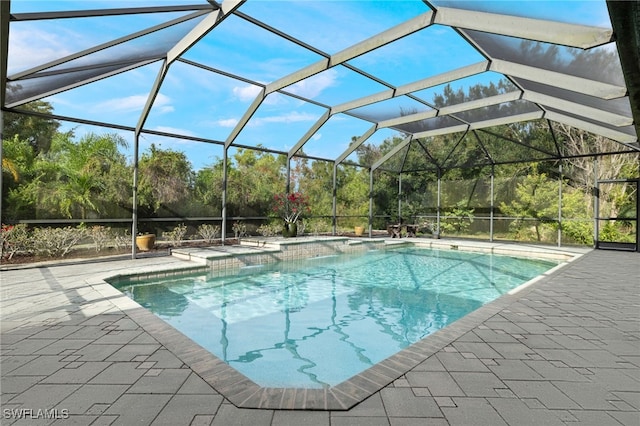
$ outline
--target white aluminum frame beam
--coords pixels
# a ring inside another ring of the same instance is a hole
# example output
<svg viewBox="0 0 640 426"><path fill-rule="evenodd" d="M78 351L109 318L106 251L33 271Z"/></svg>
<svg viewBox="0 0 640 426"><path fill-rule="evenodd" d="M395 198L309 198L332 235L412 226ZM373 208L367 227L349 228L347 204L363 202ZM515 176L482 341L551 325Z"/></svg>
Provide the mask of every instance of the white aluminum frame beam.
<svg viewBox="0 0 640 426"><path fill-rule="evenodd" d="M522 92L518 90L519 91L515 91L480 99L469 101L459 104L442 107L439 111L439 116L455 114L461 112L485 107L518 100L522 98Z"/></svg>
<svg viewBox="0 0 640 426"><path fill-rule="evenodd" d="M210 6L202 4L177 5L167 6L130 7L122 8L61 11L15 13L11 14L11 21L33 21L74 18L79 18L96 17L146 14L149 13L184 12L199 10L205 10L210 11L214 9L218 9L218 5L212 2Z"/></svg>
<svg viewBox="0 0 640 426"><path fill-rule="evenodd" d="M531 102L585 117L601 122L611 124L618 127L628 126L633 124L633 118L617 114L600 109L573 102L547 95L531 91L525 91L522 98Z"/></svg>
<svg viewBox="0 0 640 426"><path fill-rule="evenodd" d="M142 110L136 126L135 134L138 135L143 127L150 112L150 110L158 94L163 81L167 74L170 66L171 65L167 59L165 58L162 63L161 67L156 78L147 98L145 105Z"/></svg>
<svg viewBox="0 0 640 426"><path fill-rule="evenodd" d="M290 150L288 154L288 159L291 159L304 145L308 141L328 120L331 116L331 111L327 110L300 139Z"/></svg>
<svg viewBox="0 0 640 426"><path fill-rule="evenodd" d="M97 52L132 40L186 21L196 18L205 14L212 13L208 10L200 11L160 24L151 27L116 39L93 47L38 66L9 76L10 80L17 80L36 73L74 60ZM101 64L96 64L97 68Z"/></svg>
<svg viewBox="0 0 640 426"><path fill-rule="evenodd" d="M169 63L173 63L178 58L187 50L214 28L223 15L221 11L217 10L210 13L200 22L193 28L177 43L167 53L167 59Z"/></svg>
<svg viewBox="0 0 640 426"><path fill-rule="evenodd" d="M369 52L427 27L433 23L433 12L429 11L369 38L345 49L331 56L327 59L321 60L311 65L273 82L267 85L267 94L281 89L296 83L306 78Z"/></svg>
<svg viewBox="0 0 640 426"><path fill-rule="evenodd" d="M624 97L627 91L626 87L610 84L539 68L498 59L491 59L490 70L501 73L508 76L519 77L528 80L556 87L605 99L612 99Z"/></svg>
<svg viewBox="0 0 640 426"><path fill-rule="evenodd" d="M634 143L638 141L637 136L633 136L628 134L597 125L592 123L580 120L576 118L551 111L547 111L545 114L545 118L577 128L611 139L618 142L635 151L640 151L640 148L628 144Z"/></svg>
<svg viewBox="0 0 640 426"><path fill-rule="evenodd" d="M380 128L385 128L397 126L403 124L419 121L430 118L447 116L457 113L499 104L517 100L522 98L522 91L515 91L476 100L465 102L458 104L444 107L439 110L431 110L423 112L381 121L378 123Z"/></svg>
<svg viewBox="0 0 640 426"><path fill-rule="evenodd" d="M388 152L371 166L371 170L373 171L380 167L384 163L399 152L402 149L408 145L415 137L414 135L410 135L402 141Z"/></svg>
<svg viewBox="0 0 640 426"><path fill-rule="evenodd" d="M385 120L378 122L380 128L387 128L409 123L420 121L438 116L439 116L438 110L434 109L418 113L408 115Z"/></svg>
<svg viewBox="0 0 640 426"><path fill-rule="evenodd" d="M417 81L397 87L395 90L391 89L371 95L340 104L332 108L332 113L337 113L346 111L414 92L458 80L463 78L482 73L487 71L489 67L489 61L482 61L477 63Z"/></svg>
<svg viewBox="0 0 640 426"><path fill-rule="evenodd" d="M10 1L0 1L0 107L5 106L6 91L7 79L8 51L9 30L10 26L9 20L10 18ZM2 123L0 123L0 131L2 128Z"/></svg>
<svg viewBox="0 0 640 426"><path fill-rule="evenodd" d="M470 126L467 124L458 124L460 125L451 126L443 128L430 130L427 131L414 133L413 136L416 139L420 139L424 138L444 135L457 133L464 132L468 131Z"/></svg>
<svg viewBox="0 0 640 426"><path fill-rule="evenodd" d="M518 122L524 122L543 118L545 112L541 110L526 113L486 120L469 123L469 130L475 130L490 127L513 123Z"/></svg>
<svg viewBox="0 0 640 426"><path fill-rule="evenodd" d="M147 119L153 104L159 92L161 86L168 72L171 65L190 48L214 28L231 13L243 3L239 0L225 0L220 8L210 12L193 28L167 52L166 56L153 87L150 92L145 105L141 113L136 129L136 133L139 133Z"/></svg>
<svg viewBox="0 0 640 426"><path fill-rule="evenodd" d="M434 23L445 25L452 27L481 31L496 34L569 46L585 49L601 45L612 41L613 33L612 29L573 24L508 15L443 7L437 7Z"/></svg>
<svg viewBox="0 0 640 426"><path fill-rule="evenodd" d="M433 11L428 11L406 21L343 50L331 56L330 66L334 66L369 52L373 50L425 28L433 24Z"/></svg>
<svg viewBox="0 0 640 426"><path fill-rule="evenodd" d="M331 116L357 108L404 95L412 92L447 83L470 76L486 72L489 66L489 61L482 61L477 63L417 81L406 84L395 89L390 89L371 95L343 103L333 107L322 116L304 135L289 152L289 159L304 146L304 145L315 133ZM388 120L388 122L383 121L378 123L378 128L387 127L391 127L398 124L420 120L433 117L440 114L435 109L419 114L424 114L417 117L412 115L395 119ZM390 120L401 120L397 122L393 122Z"/></svg>
<svg viewBox="0 0 640 426"><path fill-rule="evenodd" d="M370 128L361 136L355 141L351 143L347 149L339 156L338 156L334 162L334 167L341 163L352 153L370 137L378 130L378 126L376 124Z"/></svg>
<svg viewBox="0 0 640 426"><path fill-rule="evenodd" d="M433 23L433 12L429 11L378 34L368 39L347 48L329 57L319 61L268 84L255 99L225 141L225 146L230 146L259 107L268 94L282 89L304 79L314 75L387 44L427 27Z"/></svg>
<svg viewBox="0 0 640 426"><path fill-rule="evenodd" d="M262 87L260 91L256 97L252 102L229 135L225 141L225 151L234 142L238 135L251 118L266 97L266 88Z"/></svg>
<svg viewBox="0 0 640 426"><path fill-rule="evenodd" d="M399 86L396 90L396 96L402 95L417 91L447 83L488 71L489 69L490 61L484 60L473 64L465 66L443 73L414 82Z"/></svg>
<svg viewBox="0 0 640 426"><path fill-rule="evenodd" d="M141 67L148 65L159 60L160 58L155 59L149 59L134 63L100 75L89 78L64 86L53 89L45 92L41 92L32 96L10 104L4 105L8 108L12 108L37 100L60 93L107 78Z"/></svg>

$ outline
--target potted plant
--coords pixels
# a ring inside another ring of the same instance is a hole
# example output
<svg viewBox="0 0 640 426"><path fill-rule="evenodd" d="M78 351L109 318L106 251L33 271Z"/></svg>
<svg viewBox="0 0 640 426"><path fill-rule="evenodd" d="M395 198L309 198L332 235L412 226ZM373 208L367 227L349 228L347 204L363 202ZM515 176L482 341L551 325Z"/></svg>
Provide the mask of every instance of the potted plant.
<svg viewBox="0 0 640 426"><path fill-rule="evenodd" d="M145 233L143 234L138 234L136 237L136 247L141 251L150 251L155 245L156 235L151 233Z"/></svg>
<svg viewBox="0 0 640 426"><path fill-rule="evenodd" d="M355 231L355 235L358 236L358 237L363 235L364 233L364 227L362 226L355 226L354 231Z"/></svg>
<svg viewBox="0 0 640 426"><path fill-rule="evenodd" d="M296 237L298 231L297 226L297 222L303 213L308 212L309 210L307 197L298 192L290 193L276 194L274 197L274 204L273 211L284 219L282 234L284 238Z"/></svg>

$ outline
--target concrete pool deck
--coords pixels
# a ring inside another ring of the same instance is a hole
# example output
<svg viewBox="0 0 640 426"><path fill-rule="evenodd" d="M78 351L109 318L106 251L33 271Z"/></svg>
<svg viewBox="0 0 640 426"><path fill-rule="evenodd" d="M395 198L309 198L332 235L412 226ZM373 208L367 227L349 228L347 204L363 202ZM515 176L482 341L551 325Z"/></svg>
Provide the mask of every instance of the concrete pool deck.
<svg viewBox="0 0 640 426"><path fill-rule="evenodd" d="M140 307L101 281L104 276L152 271L161 268L192 268L195 262L166 257L95 262L65 262L2 270L0 278L2 424L113 425L369 425L579 425L640 425L640 255L632 252L588 251L582 256L518 292L498 299L423 341L424 360L349 410L327 410L309 403L311 410L285 410L238 408L209 384L217 371L209 359L201 359L200 347L165 324L140 313ZM304 404L307 395L287 395L292 404ZM506 244L472 243L493 249ZM466 243L453 240L440 240L455 247ZM271 396L263 392L258 397L265 401Z"/></svg>

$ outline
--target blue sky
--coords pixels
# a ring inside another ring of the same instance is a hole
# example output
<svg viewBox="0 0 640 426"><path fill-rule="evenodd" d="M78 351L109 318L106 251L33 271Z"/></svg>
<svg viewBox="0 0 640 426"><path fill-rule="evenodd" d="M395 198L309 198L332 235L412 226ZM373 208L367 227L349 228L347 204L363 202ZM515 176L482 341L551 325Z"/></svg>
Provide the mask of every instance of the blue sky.
<svg viewBox="0 0 640 426"><path fill-rule="evenodd" d="M250 0L241 6L240 11L327 53L332 54L427 11L422 1L299 1L295 2ZM182 63L174 63L164 82L145 125L149 129L224 141L260 90L259 86ZM184 58L263 84L275 81L319 60L321 56L232 15L185 54ZM185 14L173 13L24 22L11 26L9 74L41 64L152 26ZM450 28L434 25L394 43L349 61L350 65L375 75L393 85L400 85L481 61L482 57ZM57 114L130 126L136 125L160 65L154 63L106 79L45 98L52 104ZM253 146L260 145L285 151L294 146L324 112L323 108L280 93L270 94L238 137L235 143ZM385 90L385 86L365 78L341 65L288 87L284 90L331 106ZM339 114L333 116L304 147L305 153L333 159L346 149L352 137L361 135L372 126L370 122ZM609 27L605 1L528 1L527 16ZM12 13L183 4L196 4L204 0L55 1L12 0ZM222 149L214 145L146 135L141 140L142 150L151 143L185 152L195 168L201 168L222 155ZM520 13L523 2L466 2L436 1L435 5L482 8L490 12ZM132 42L129 51L151 46L160 47L193 25L189 22ZM479 82L498 81L500 74L485 73L459 82L461 88ZM416 109L416 102L409 99L388 101L390 111ZM92 131L101 133L113 130L63 122L63 129L76 128L77 135ZM397 133L382 128L367 142L376 144ZM422 90L415 94L429 103L440 88ZM114 60L123 50L113 48L93 55ZM368 108L366 113L385 114L390 112ZM131 142L132 133L118 132Z"/></svg>

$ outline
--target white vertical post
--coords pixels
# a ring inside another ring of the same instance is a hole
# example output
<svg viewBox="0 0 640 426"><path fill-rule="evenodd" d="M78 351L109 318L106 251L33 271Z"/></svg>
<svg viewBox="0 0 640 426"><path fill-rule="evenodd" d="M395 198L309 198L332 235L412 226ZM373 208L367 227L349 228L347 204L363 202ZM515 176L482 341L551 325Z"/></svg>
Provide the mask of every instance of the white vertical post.
<svg viewBox="0 0 640 426"><path fill-rule="evenodd" d="M398 176L398 224L402 224L402 199L401 201L402 193L402 173L400 172Z"/></svg>
<svg viewBox="0 0 640 426"><path fill-rule="evenodd" d="M438 170L437 181L437 214L436 227L438 235L440 235L441 229L440 217L441 205L441 172L442 171Z"/></svg>
<svg viewBox="0 0 640 426"><path fill-rule="evenodd" d="M332 216L333 230L332 235L336 236L337 230L337 174L337 170L338 164L334 163L333 173L332 194Z"/></svg>
<svg viewBox="0 0 640 426"><path fill-rule="evenodd" d="M288 155L287 157L286 170L286 192L288 195L291 191L291 159Z"/></svg>
<svg viewBox="0 0 640 426"><path fill-rule="evenodd" d="M559 183L558 181L559 186L558 191L558 223L557 242L557 246L560 247L562 246L562 197L563 175L563 168L561 163L559 167Z"/></svg>
<svg viewBox="0 0 640 426"><path fill-rule="evenodd" d="M223 171L222 194L222 209L221 213L222 219L221 242L223 246L225 245L227 224L227 185L228 175L227 171L228 165L228 146L225 146L223 150Z"/></svg>
<svg viewBox="0 0 640 426"><path fill-rule="evenodd" d="M368 230L369 238L373 237L372 236L373 214L373 168L370 168L369 190L369 223Z"/></svg>
<svg viewBox="0 0 640 426"><path fill-rule="evenodd" d="M599 198L598 171L598 156L593 158L594 163L593 190L593 194L594 200L593 204L594 228L594 243L597 249L599 242L599 222L598 218L599 214Z"/></svg>
<svg viewBox="0 0 640 426"><path fill-rule="evenodd" d="M495 204L494 195L494 177L495 173L494 171L495 167L492 163L491 169L490 182L490 234L489 239L491 243L494 239L494 211L495 207L494 202Z"/></svg>
<svg viewBox="0 0 640 426"><path fill-rule="evenodd" d="M139 132L137 129L134 134L134 157L133 180L132 207L132 226L131 230L132 234L132 259L136 259L136 238L138 226L138 202L137 198L139 177Z"/></svg>

